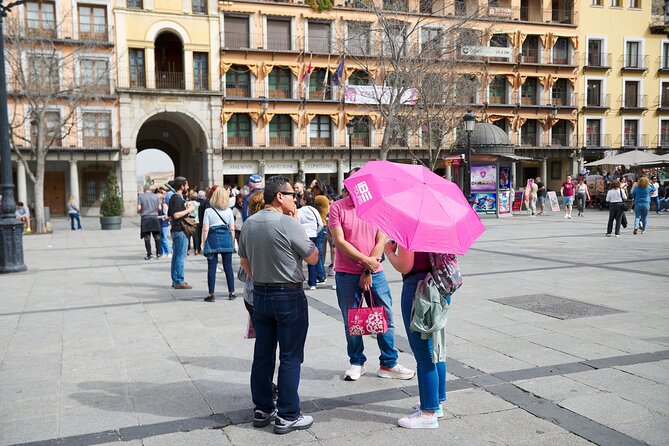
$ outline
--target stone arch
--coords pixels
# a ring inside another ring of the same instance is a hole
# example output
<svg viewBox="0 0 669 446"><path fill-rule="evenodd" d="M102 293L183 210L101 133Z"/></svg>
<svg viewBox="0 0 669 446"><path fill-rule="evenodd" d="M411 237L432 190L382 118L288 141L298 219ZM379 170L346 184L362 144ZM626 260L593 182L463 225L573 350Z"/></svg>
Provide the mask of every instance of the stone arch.
<svg viewBox="0 0 669 446"><path fill-rule="evenodd" d="M191 38L187 30L181 25L175 22L163 20L164 21L159 21L153 24L147 31L145 39L147 41L155 42L158 36L163 32L171 32L177 35L181 40L183 45L185 46L191 43Z"/></svg>

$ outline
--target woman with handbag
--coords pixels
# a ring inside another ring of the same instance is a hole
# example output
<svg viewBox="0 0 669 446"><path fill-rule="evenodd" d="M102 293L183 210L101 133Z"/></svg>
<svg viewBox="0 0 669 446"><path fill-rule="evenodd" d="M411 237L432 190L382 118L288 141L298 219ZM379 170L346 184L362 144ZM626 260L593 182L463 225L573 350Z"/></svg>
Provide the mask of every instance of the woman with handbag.
<svg viewBox="0 0 669 446"><path fill-rule="evenodd" d="M606 236L610 237L612 232L614 219L616 223L615 230L615 236L619 238L621 224L625 216L626 206L625 201L627 197L625 193L621 188L620 180L614 179L611 184L611 189L607 192L606 201L609 205L609 218L607 228Z"/></svg>
<svg viewBox="0 0 669 446"><path fill-rule="evenodd" d="M226 278L230 301L236 298L235 292L234 277L232 266L232 254L234 250L234 218L229 205L229 194L224 188L216 188L210 199L210 207L205 211L203 219L202 242L202 250L208 261L208 295L204 300L208 302L215 302L215 295L214 297L218 257L220 253Z"/></svg>
<svg viewBox="0 0 669 446"><path fill-rule="evenodd" d="M431 265L429 253L419 252L414 253L399 246L393 241L388 241L385 246L384 251L386 256L395 269L403 275L403 285L401 299L401 306L403 319L409 343L417 363L417 371L420 402L415 408L416 412L398 420L398 425L405 428L416 429L433 429L438 427L438 419L443 417L442 403L446 400L446 366L445 361L433 363L432 338L423 339L421 333L410 330L412 315L412 307L418 284L422 280L431 272ZM450 296L446 296L447 301L450 305Z"/></svg>

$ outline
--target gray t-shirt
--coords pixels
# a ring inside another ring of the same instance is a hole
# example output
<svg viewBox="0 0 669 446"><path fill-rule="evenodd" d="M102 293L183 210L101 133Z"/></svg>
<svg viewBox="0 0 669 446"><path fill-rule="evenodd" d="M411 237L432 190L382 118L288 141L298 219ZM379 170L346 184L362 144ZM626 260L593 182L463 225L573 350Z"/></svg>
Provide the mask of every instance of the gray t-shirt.
<svg viewBox="0 0 669 446"><path fill-rule="evenodd" d="M285 215L273 210L263 210L246 219L239 241L239 256L249 260L253 274L253 281L263 283L301 283L305 280L301 260L315 252L315 246L309 239L299 221L295 218Z"/></svg>
<svg viewBox="0 0 669 446"><path fill-rule="evenodd" d="M151 192L144 192L138 196L137 204L141 206L140 214L142 217L147 216L158 216L158 209L160 206L161 201L159 197L155 194Z"/></svg>

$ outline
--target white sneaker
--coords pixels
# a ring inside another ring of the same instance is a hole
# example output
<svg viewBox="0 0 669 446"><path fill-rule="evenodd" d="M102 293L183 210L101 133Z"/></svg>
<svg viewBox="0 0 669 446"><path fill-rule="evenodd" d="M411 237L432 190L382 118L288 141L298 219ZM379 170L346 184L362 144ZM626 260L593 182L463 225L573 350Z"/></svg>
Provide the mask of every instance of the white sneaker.
<svg viewBox="0 0 669 446"><path fill-rule="evenodd" d="M391 368L380 367L377 372L377 376L384 378L399 379L406 380L411 379L415 375L415 371L406 368L399 364L397 364Z"/></svg>
<svg viewBox="0 0 669 446"><path fill-rule="evenodd" d="M402 418L398 420L398 425L405 428L412 429L434 429L438 428L438 418L435 412L429 415L419 410L410 415Z"/></svg>
<svg viewBox="0 0 669 446"><path fill-rule="evenodd" d="M330 287L334 290L338 289L336 288L336 284L334 284Z"/></svg>
<svg viewBox="0 0 669 446"><path fill-rule="evenodd" d="M568 214L565 214L564 217L565 219L569 218Z"/></svg>
<svg viewBox="0 0 669 446"><path fill-rule="evenodd" d="M219 264L218 263L217 270L222 273L224 272L224 270L223 265Z"/></svg>
<svg viewBox="0 0 669 446"><path fill-rule="evenodd" d="M329 267L328 272L328 276L333 276L335 275L335 271L334 267Z"/></svg>
<svg viewBox="0 0 669 446"><path fill-rule="evenodd" d="M315 286L311 286L310 285L309 290L316 290L316 287Z"/></svg>
<svg viewBox="0 0 669 446"><path fill-rule="evenodd" d="M573 217L570 215L568 215L567 218L570 219Z"/></svg>
<svg viewBox="0 0 669 446"><path fill-rule="evenodd" d="M441 402L439 405L439 409L438 409L434 411L438 418L443 418L444 416L443 408ZM422 410L420 408L420 403L417 403L413 408L414 410L418 411Z"/></svg>
<svg viewBox="0 0 669 446"><path fill-rule="evenodd" d="M348 381L357 381L360 377L366 373L366 369L365 369L364 365L352 365L345 373L345 380Z"/></svg>
<svg viewBox="0 0 669 446"><path fill-rule="evenodd" d="M307 429L312 426L313 422L313 418L310 416L301 415L295 420L289 421L277 416L274 421L275 422L274 429L273 428L275 434L285 434L291 432L295 430L302 430Z"/></svg>

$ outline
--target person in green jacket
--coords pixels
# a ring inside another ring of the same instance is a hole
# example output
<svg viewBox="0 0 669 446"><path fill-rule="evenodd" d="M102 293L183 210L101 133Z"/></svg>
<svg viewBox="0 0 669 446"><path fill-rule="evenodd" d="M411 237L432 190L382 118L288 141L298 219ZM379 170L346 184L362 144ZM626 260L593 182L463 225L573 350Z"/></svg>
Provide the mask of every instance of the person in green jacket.
<svg viewBox="0 0 669 446"><path fill-rule="evenodd" d="M413 252L397 246L395 242L390 241L385 244L384 253L395 269L403 275L403 284L401 301L402 315L408 339L417 363L417 371L420 403L415 407L416 411L409 416L398 419L398 426L415 429L438 428L438 418L443 417L442 403L446 400L446 366L445 361L433 363L432 346L432 338L423 339L421 333L411 331L411 309L418 284L431 270L429 253ZM449 295L446 301L450 301Z"/></svg>

